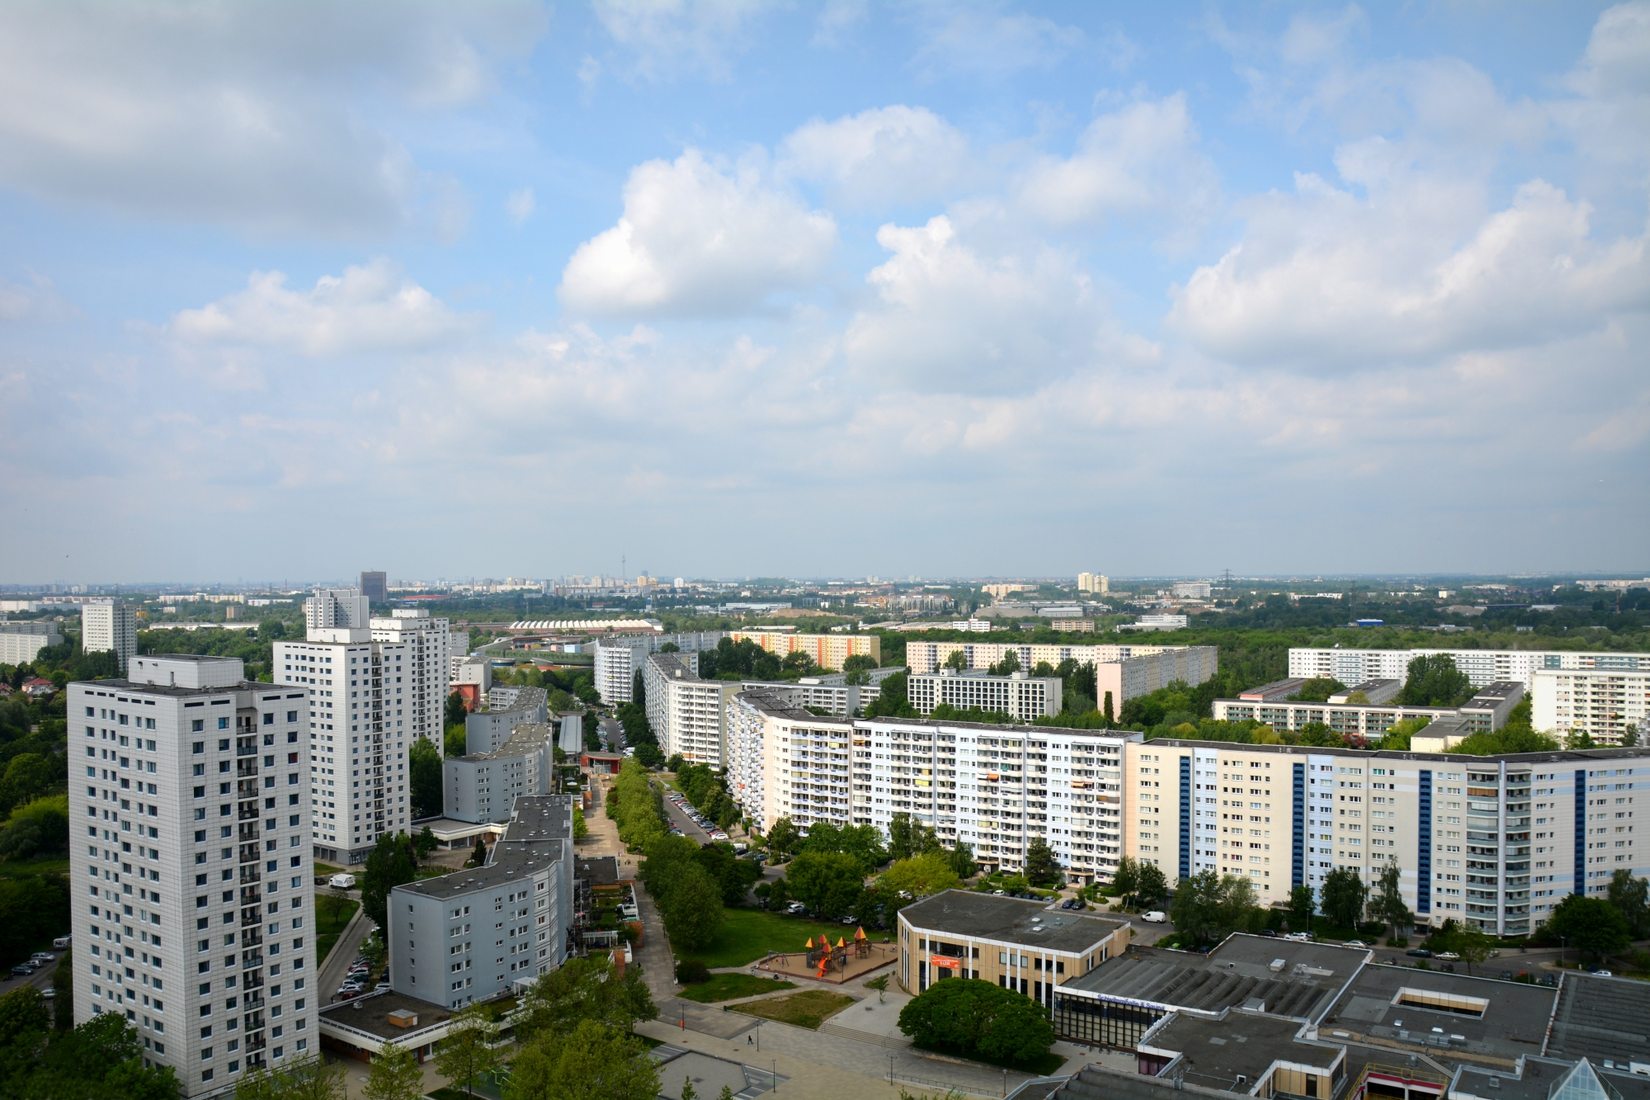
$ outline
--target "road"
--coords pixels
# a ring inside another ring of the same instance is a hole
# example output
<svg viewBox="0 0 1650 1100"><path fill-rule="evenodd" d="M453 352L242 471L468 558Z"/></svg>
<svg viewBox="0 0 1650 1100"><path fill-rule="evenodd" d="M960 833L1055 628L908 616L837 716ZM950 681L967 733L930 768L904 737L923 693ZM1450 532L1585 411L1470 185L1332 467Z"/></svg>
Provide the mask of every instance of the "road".
<svg viewBox="0 0 1650 1100"><path fill-rule="evenodd" d="M326 1003L332 1002L349 966L354 960L362 943L373 928L371 921L365 916L363 909L357 908L355 914L340 936L328 958L321 962L319 979L317 987L318 999ZM351 895L359 899L359 893L352 890Z"/></svg>
<svg viewBox="0 0 1650 1100"><path fill-rule="evenodd" d="M603 716L599 719L600 733L608 751L621 752L625 745L622 724L615 718Z"/></svg>

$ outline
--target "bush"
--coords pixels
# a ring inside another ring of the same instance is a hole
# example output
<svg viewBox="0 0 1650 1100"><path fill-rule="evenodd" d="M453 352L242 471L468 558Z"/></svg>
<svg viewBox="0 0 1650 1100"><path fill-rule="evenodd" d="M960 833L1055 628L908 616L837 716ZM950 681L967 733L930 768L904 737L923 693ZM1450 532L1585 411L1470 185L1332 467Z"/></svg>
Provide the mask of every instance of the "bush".
<svg viewBox="0 0 1650 1100"><path fill-rule="evenodd" d="M683 960L678 964L676 974L678 982L685 984L696 984L709 980L711 972L704 962L696 959Z"/></svg>

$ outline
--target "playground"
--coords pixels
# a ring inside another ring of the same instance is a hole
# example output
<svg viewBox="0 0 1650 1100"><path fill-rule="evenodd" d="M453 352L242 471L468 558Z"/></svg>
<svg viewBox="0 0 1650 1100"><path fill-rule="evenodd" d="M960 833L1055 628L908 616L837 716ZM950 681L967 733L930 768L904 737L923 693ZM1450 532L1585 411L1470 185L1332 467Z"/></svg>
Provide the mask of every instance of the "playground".
<svg viewBox="0 0 1650 1100"><path fill-rule="evenodd" d="M791 953L776 953L762 960L755 969L772 974L840 984L854 980L895 961L898 954L897 945L892 943L874 943L866 935L863 928L857 928L851 936L827 933L807 938L802 951Z"/></svg>

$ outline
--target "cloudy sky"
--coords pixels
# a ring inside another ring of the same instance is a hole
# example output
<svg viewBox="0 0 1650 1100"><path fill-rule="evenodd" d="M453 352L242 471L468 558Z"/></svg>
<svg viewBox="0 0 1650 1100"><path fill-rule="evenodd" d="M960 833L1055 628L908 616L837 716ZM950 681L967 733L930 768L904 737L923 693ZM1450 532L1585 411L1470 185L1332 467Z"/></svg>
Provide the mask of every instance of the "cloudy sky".
<svg viewBox="0 0 1650 1100"><path fill-rule="evenodd" d="M397 578L618 571L709 576L1453 570L1644 570L1650 549L1650 4L1426 2L1356 5L635 2L270 4L5 0L0 23L0 581L315 578L385 567Z"/></svg>

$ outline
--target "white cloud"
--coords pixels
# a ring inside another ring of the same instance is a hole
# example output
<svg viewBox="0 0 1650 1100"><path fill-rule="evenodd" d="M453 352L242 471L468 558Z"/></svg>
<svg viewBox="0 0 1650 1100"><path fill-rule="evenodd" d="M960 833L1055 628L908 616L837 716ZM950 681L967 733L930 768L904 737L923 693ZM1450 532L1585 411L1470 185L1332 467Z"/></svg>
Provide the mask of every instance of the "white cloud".
<svg viewBox="0 0 1650 1100"><path fill-rule="evenodd" d="M30 274L27 284L0 280L0 322L50 322L64 319L74 312L73 308L58 292L52 280L40 274Z"/></svg>
<svg viewBox="0 0 1650 1100"><path fill-rule="evenodd" d="M930 198L942 194L967 168L968 140L960 131L926 108L892 104L828 122L816 119L805 124L785 138L781 151L780 172L827 184L835 194L853 203L893 203Z"/></svg>
<svg viewBox="0 0 1650 1100"><path fill-rule="evenodd" d="M415 108L462 106L490 92L494 60L529 49L543 29L543 13L532 5L414 5L416 12L385 5L187 3L176 0L113 5L61 0L21 0L0 6L0 182L52 200L90 203L141 216L217 222L260 233L293 232L356 236L403 223L430 184L397 139L349 106L374 99Z"/></svg>
<svg viewBox="0 0 1650 1100"><path fill-rule="evenodd" d="M254 272L246 288L200 308L181 311L170 322L166 330L182 347L265 347L317 358L359 352L418 350L436 345L462 331L467 322L385 260L375 260L365 265L348 267L341 276L323 276L308 290L292 290L281 272Z"/></svg>
<svg viewBox="0 0 1650 1100"><path fill-rule="evenodd" d="M1594 26L1580 66L1571 78L1571 83L1584 93L1605 98L1650 95L1650 3L1640 1L1613 6L1601 13Z"/></svg>
<svg viewBox="0 0 1650 1100"><path fill-rule="evenodd" d="M767 9L759 0L595 0L595 14L615 43L629 53L634 73L645 80L664 81L697 74L715 80L729 80L731 59L749 46L750 23Z"/></svg>
<svg viewBox="0 0 1650 1100"><path fill-rule="evenodd" d="M769 184L759 167L748 163L724 173L691 148L673 162L650 161L633 169L624 189L624 212L616 225L580 246L564 269L559 294L571 309L589 313L644 311L732 313L759 305L775 291L804 285L819 273L836 243L836 226L828 213L808 210L794 198Z"/></svg>
<svg viewBox="0 0 1650 1100"><path fill-rule="evenodd" d="M1650 274L1645 237L1600 241L1590 233L1590 209L1539 179L1523 185L1508 208L1486 214L1476 209L1470 191L1451 191L1434 181L1410 180L1361 200L1314 177L1300 177L1295 195L1271 195L1257 206L1242 242L1175 289L1171 323L1211 354L1239 362L1277 362L1324 369L1547 341L1599 327L1617 310L1643 310L1650 301Z"/></svg>
<svg viewBox="0 0 1650 1100"><path fill-rule="evenodd" d="M506 200L505 209L512 222L519 226L525 223L533 214L536 208L535 191L530 187L524 187L512 192Z"/></svg>
<svg viewBox="0 0 1650 1100"><path fill-rule="evenodd" d="M1066 225L1146 212L1170 215L1179 221L1196 221L1208 216L1218 199L1218 182L1211 161L1200 151L1197 132L1190 118L1184 94L1177 93L1160 100L1136 102L1093 120L1081 137L1071 158L1043 158L1034 164L1019 183L1019 202L1043 221Z"/></svg>
<svg viewBox="0 0 1650 1100"><path fill-rule="evenodd" d="M917 389L990 394L1031 390L1090 361L1099 338L1101 313L1093 301L1088 279L1064 256L1046 249L1026 259L1017 256L983 257L960 241L949 217L937 216L921 227L882 226L877 242L894 255L867 277L881 301L853 318L843 339L844 359L859 378Z"/></svg>
<svg viewBox="0 0 1650 1100"><path fill-rule="evenodd" d="M1039 16L995 10L997 5L953 4L941 2L917 5L916 12L924 41L913 61L918 70L932 76L944 71L999 79L1023 70L1050 68L1084 47L1086 39L1082 29ZM1108 46L1113 59L1128 57L1127 40L1118 36Z"/></svg>

